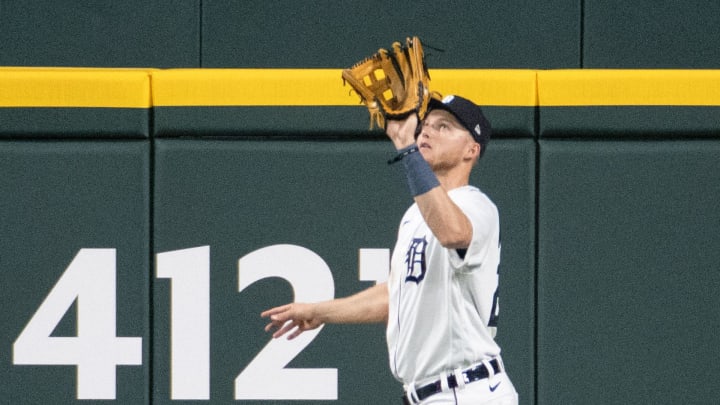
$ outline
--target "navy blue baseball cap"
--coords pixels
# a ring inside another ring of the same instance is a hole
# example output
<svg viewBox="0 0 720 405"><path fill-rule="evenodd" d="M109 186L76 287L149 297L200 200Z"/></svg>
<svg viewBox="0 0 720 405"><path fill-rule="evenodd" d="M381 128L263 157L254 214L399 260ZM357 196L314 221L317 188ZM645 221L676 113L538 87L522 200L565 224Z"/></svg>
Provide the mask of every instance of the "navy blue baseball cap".
<svg viewBox="0 0 720 405"><path fill-rule="evenodd" d="M482 146L480 156L484 153L492 133L492 128L490 123L484 115L481 108L471 101L462 97L454 95L449 95L440 100L432 97L429 103L429 110L438 109L446 110L455 116L455 117L470 133L474 140Z"/></svg>

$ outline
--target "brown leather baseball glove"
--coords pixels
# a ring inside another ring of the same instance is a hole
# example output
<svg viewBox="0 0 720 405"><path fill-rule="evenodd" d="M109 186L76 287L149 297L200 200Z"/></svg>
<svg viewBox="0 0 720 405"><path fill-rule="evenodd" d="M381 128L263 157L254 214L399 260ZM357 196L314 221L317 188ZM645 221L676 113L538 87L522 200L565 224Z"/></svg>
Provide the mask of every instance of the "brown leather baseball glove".
<svg viewBox="0 0 720 405"><path fill-rule="evenodd" d="M404 46L398 42L393 43L391 52L381 48L373 55L342 71L342 76L344 83L349 83L369 110L370 116L370 129L375 125L381 128L385 127L386 120L396 120L403 119L412 114L417 114L419 120L423 119L427 111L430 98L429 83L430 79L424 59L423 49L420 41L417 37L407 38Z"/></svg>

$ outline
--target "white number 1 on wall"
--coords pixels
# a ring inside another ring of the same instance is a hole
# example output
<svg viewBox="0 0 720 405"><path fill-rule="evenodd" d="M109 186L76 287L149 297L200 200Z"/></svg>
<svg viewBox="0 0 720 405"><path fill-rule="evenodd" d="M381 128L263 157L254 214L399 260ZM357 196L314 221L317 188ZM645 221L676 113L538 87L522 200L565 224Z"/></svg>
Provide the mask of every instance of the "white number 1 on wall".
<svg viewBox="0 0 720 405"><path fill-rule="evenodd" d="M210 399L210 252L209 246L193 248L156 254L157 278L171 278L171 361L171 399L192 399L201 400Z"/></svg>

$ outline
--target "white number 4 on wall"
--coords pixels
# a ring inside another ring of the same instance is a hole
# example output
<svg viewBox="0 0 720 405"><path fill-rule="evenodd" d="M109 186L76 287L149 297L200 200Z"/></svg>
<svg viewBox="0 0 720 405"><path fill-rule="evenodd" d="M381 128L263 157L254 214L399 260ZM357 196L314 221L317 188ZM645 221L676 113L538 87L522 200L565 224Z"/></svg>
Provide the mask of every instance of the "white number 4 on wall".
<svg viewBox="0 0 720 405"><path fill-rule="evenodd" d="M116 337L116 254L115 249L81 249L15 341L13 347L13 364L30 365L77 365L77 399L116 399L116 365L140 365L142 361L142 342L140 337ZM55 337L51 335L68 310L77 299L77 337Z"/></svg>

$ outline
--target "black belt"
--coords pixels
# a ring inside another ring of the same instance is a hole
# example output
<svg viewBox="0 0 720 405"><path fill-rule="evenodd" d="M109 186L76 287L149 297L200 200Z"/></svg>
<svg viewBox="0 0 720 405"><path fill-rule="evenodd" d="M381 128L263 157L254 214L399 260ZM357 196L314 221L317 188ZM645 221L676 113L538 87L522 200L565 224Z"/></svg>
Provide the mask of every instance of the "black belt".
<svg viewBox="0 0 720 405"><path fill-rule="evenodd" d="M473 368L462 371L462 374L466 383L472 382L488 378L489 376L489 372L484 364L481 364ZM442 384L440 379L434 382L415 389L415 391L418 401L421 401L442 391ZM448 385L450 389L458 387L459 385L455 374L450 374L447 378ZM496 358L488 362L492 366L495 375L502 372L501 366ZM414 403L409 397L408 392L402 397L404 405L410 405Z"/></svg>

